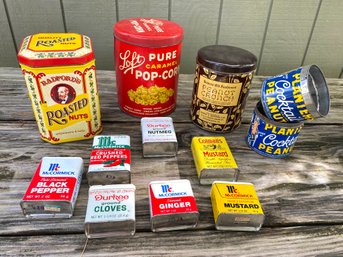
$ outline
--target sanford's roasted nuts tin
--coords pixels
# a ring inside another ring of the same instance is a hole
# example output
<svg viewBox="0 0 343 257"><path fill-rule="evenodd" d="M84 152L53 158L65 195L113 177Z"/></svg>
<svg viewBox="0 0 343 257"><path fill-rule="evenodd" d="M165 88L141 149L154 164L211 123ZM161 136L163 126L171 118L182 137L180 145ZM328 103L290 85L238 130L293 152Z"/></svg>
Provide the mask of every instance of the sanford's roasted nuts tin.
<svg viewBox="0 0 343 257"><path fill-rule="evenodd" d="M100 113L100 106L96 78L94 54L90 38L86 36L74 33L42 33L29 36L24 39L19 50L18 59L25 79L32 105L33 110L37 123L40 135L43 140L54 144L84 139L88 139L101 132L102 128Z"/></svg>
<svg viewBox="0 0 343 257"><path fill-rule="evenodd" d="M69 218L72 216L80 185L82 177L83 167L83 160L79 157L44 157L41 161L20 204L25 216L31 218Z"/></svg>
<svg viewBox="0 0 343 257"><path fill-rule="evenodd" d="M121 184L119 185L110 185L100 186L102 185L91 186L89 189L87 209L85 220L85 233L88 238L96 238L120 236L134 236L136 224L135 217L135 186L131 184Z"/></svg>

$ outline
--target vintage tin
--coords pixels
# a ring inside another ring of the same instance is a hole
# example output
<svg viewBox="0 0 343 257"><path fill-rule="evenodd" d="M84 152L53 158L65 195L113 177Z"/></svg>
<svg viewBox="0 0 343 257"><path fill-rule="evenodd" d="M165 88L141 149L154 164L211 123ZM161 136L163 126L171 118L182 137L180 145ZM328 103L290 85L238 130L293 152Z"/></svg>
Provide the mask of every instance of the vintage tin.
<svg viewBox="0 0 343 257"><path fill-rule="evenodd" d="M125 112L131 115L141 117L165 116L173 112L176 106L177 89L181 51L181 43L183 36L183 29L177 24L167 20L147 18L130 18L122 20L115 24L114 28L115 46L115 64L118 101L120 108Z"/></svg>
<svg viewBox="0 0 343 257"><path fill-rule="evenodd" d="M267 118L265 115L261 102L258 102L253 113L250 126L248 132L246 139L247 144L256 152L260 154L268 157L277 158L282 158L290 155L301 130L303 127L303 122L291 123L286 123L276 122Z"/></svg>
<svg viewBox="0 0 343 257"><path fill-rule="evenodd" d="M183 180L177 180L155 181L149 183L149 200L150 206L151 228L153 232L176 230L178 230L196 227L199 219L199 213L196 204L191 185L189 180L181 179Z"/></svg>
<svg viewBox="0 0 343 257"><path fill-rule="evenodd" d="M118 237L133 236L135 233L136 222L135 221L135 186L131 184L121 184L119 185L107 185L103 186L99 185L91 186L89 189L88 201L85 222L85 233L88 238Z"/></svg>
<svg viewBox="0 0 343 257"><path fill-rule="evenodd" d="M263 210L256 193L253 184L249 183L239 182L216 181L212 183L211 194L211 198L213 213L215 224L217 230L253 231L259 231L264 221L264 215Z"/></svg>
<svg viewBox="0 0 343 257"><path fill-rule="evenodd" d="M82 177L83 167L83 160L79 157L43 157L32 179L20 204L24 215L29 218L69 218L72 216L75 204L77 198Z"/></svg>
<svg viewBox="0 0 343 257"><path fill-rule="evenodd" d="M177 152L177 140L173 124L172 118L168 117L154 117L150 118L142 118L141 121L142 141L143 147L143 157L155 157L176 156Z"/></svg>
<svg viewBox="0 0 343 257"><path fill-rule="evenodd" d="M42 139L53 144L91 138L95 135L101 132L102 128L100 113L100 107L96 80L94 55L90 38L86 36L74 33L42 33L29 36L24 39L18 53L18 57L27 86L38 128Z"/></svg>
<svg viewBox="0 0 343 257"><path fill-rule="evenodd" d="M106 135L102 136L96 136L93 141L93 143L87 175L89 185L96 185L119 184L129 184L131 180L131 174L130 170L131 162L131 158L130 137L127 135Z"/></svg>
<svg viewBox="0 0 343 257"><path fill-rule="evenodd" d="M270 119L280 122L294 122L306 120L311 120L328 115L330 104L329 91L323 74L317 65L308 65L274 77L268 78L263 82L262 86L261 99L266 116Z"/></svg>
<svg viewBox="0 0 343 257"><path fill-rule="evenodd" d="M197 173L199 178L200 184L212 184L213 181L220 179L235 181L238 179L239 172L238 167L227 143L225 137L221 136L209 137L203 136L198 137L192 137L191 147L194 161Z"/></svg>
<svg viewBox="0 0 343 257"><path fill-rule="evenodd" d="M219 45L210 45L202 48L198 51L191 108L190 112L193 123L203 129L214 132L229 132L241 125L241 117L244 110L251 83L256 66L257 58L251 53L243 49L231 46Z"/></svg>

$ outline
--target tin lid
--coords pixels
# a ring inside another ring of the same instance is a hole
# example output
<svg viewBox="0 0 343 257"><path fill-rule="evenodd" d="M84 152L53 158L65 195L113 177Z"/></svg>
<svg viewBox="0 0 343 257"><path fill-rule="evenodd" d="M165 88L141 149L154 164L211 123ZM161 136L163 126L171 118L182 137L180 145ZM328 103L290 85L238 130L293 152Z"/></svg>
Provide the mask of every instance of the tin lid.
<svg viewBox="0 0 343 257"><path fill-rule="evenodd" d="M174 22L166 20L161 19L143 18L128 18L130 19L125 19L118 22L114 25L114 37L122 41L136 45L147 47L160 47L173 45L177 44L182 41L183 35L183 30L181 26Z"/></svg>
<svg viewBox="0 0 343 257"><path fill-rule="evenodd" d="M18 59L20 63L32 67L56 66L73 65L77 65L86 63L94 59L94 54L91 41L89 37L75 33L41 33L37 34L31 35L24 38L18 53Z"/></svg>
<svg viewBox="0 0 343 257"><path fill-rule="evenodd" d="M97 190L103 190L120 189L127 189L136 190L136 186L133 184L112 184L110 185L93 185L89 187L89 192Z"/></svg>
<svg viewBox="0 0 343 257"><path fill-rule="evenodd" d="M197 62L205 67L215 71L226 73L243 73L253 71L256 67L257 59L255 55L248 51L237 47L224 45L210 45L199 49L197 57Z"/></svg>

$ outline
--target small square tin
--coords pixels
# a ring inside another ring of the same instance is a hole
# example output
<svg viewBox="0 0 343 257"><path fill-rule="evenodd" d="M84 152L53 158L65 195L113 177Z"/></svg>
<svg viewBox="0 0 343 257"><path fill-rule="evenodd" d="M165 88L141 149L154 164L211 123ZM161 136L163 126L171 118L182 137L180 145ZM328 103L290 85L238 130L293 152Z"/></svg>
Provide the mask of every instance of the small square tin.
<svg viewBox="0 0 343 257"><path fill-rule="evenodd" d="M152 232L178 230L196 227L199 219L199 213L196 204L195 198L189 180L168 180L166 181L154 181L149 183L149 202L150 206L151 228Z"/></svg>
<svg viewBox="0 0 343 257"><path fill-rule="evenodd" d="M135 220L135 186L132 184L119 184L117 185L100 185L90 186L89 191L87 209L85 221L85 233L88 238L119 237L132 236L135 234L136 221Z"/></svg>
<svg viewBox="0 0 343 257"><path fill-rule="evenodd" d="M216 181L212 183L211 194L211 199L215 225L217 230L251 231L259 231L263 223L265 218L262 207L256 194L253 183L244 183L221 181Z"/></svg>
<svg viewBox="0 0 343 257"><path fill-rule="evenodd" d="M72 216L77 198L82 177L83 167L83 160L79 157L43 157L34 175L20 204L24 215L29 218L69 218Z"/></svg>
<svg viewBox="0 0 343 257"><path fill-rule="evenodd" d="M159 157L176 156L177 152L177 140L174 127L173 125L173 121L171 117L155 117L151 118L142 118L141 121L142 141L143 147L143 157Z"/></svg>
<svg viewBox="0 0 343 257"><path fill-rule="evenodd" d="M225 137L221 136L215 136L211 137L205 136L198 137L192 137L191 147L194 161L200 184L210 184L216 180L226 180L237 181L239 173L238 167L234 158L226 141Z"/></svg>
<svg viewBox="0 0 343 257"><path fill-rule="evenodd" d="M102 135L94 137L93 143L87 175L89 185L96 185L119 184L127 184L131 182L131 175L130 168L131 160L130 137L127 135L114 135L106 136Z"/></svg>

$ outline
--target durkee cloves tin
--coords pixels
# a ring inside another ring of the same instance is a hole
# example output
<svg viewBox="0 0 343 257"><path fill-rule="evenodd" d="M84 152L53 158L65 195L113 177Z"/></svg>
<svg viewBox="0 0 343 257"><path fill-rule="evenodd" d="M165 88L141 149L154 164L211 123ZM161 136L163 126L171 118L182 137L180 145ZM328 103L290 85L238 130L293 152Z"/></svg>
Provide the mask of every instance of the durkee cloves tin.
<svg viewBox="0 0 343 257"><path fill-rule="evenodd" d="M24 39L18 53L18 57L27 86L38 128L42 139L53 144L91 138L100 133L102 129L100 113L100 106L96 78L94 54L90 38L86 36L74 33L42 33L29 36Z"/></svg>
<svg viewBox="0 0 343 257"><path fill-rule="evenodd" d="M142 117L163 116L167 115L173 111L176 105L177 89L181 50L181 43L183 36L183 29L177 24L167 20L147 18L131 18L122 20L115 24L114 28L115 46L115 64L118 99L119 106L125 112L134 116Z"/></svg>
<svg viewBox="0 0 343 257"><path fill-rule="evenodd" d="M88 238L118 237L133 236L135 232L136 223L135 218L135 186L131 184L121 184L119 185L107 185L103 186L99 185L91 186L89 190L87 209L85 220L85 233Z"/></svg>
<svg viewBox="0 0 343 257"><path fill-rule="evenodd" d="M182 179L184 180L177 180L155 181L149 183L149 200L150 206L151 228L153 232L176 230L191 228L196 227L199 219L199 214L191 186L189 180Z"/></svg>
<svg viewBox="0 0 343 257"><path fill-rule="evenodd" d="M216 181L212 183L211 194L211 199L215 224L217 230L255 231L259 231L264 221L264 215L263 210L256 193L253 184L249 183L239 182Z"/></svg>
<svg viewBox="0 0 343 257"><path fill-rule="evenodd" d="M248 132L246 139L247 144L256 152L260 154L268 157L277 158L282 158L290 155L294 147L296 141L303 126L303 122L290 123L286 123L278 122L268 119L265 115L261 102L258 102L253 113L250 126Z"/></svg>
<svg viewBox="0 0 343 257"><path fill-rule="evenodd" d="M131 174L130 170L131 162L131 158L130 137L127 135L105 135L103 136L96 136L93 141L93 145L92 148L87 176L88 181L89 185L96 185L119 184L126 184L130 183L131 179Z"/></svg>
<svg viewBox="0 0 343 257"><path fill-rule="evenodd" d="M201 48L198 52L191 109L190 113L193 122L201 128L213 132L229 132L238 127L241 123L241 117L245 106L251 83L256 66L257 58L251 53L243 49L231 46L219 45L211 45Z"/></svg>
<svg viewBox="0 0 343 257"><path fill-rule="evenodd" d="M330 103L329 93L325 78L318 66L314 65L308 65L274 77L267 78L262 85L261 99L266 116L270 119L280 122L294 122L306 120L311 120L328 115Z"/></svg>
<svg viewBox="0 0 343 257"><path fill-rule="evenodd" d="M141 121L142 141L143 147L143 157L155 157L176 156L177 152L177 140L173 124L172 118L168 117L153 117L149 118L142 118Z"/></svg>
<svg viewBox="0 0 343 257"><path fill-rule="evenodd" d="M219 136L211 137L201 136L199 137L193 137L191 144L191 147L194 161L200 184L210 184L214 181L219 179L223 179L233 181L237 181L239 173L238 167L227 143L225 137Z"/></svg>
<svg viewBox="0 0 343 257"><path fill-rule="evenodd" d="M31 218L69 218L72 216L75 204L77 198L82 177L83 167L83 160L79 157L43 157L34 175L20 204L25 216Z"/></svg>

